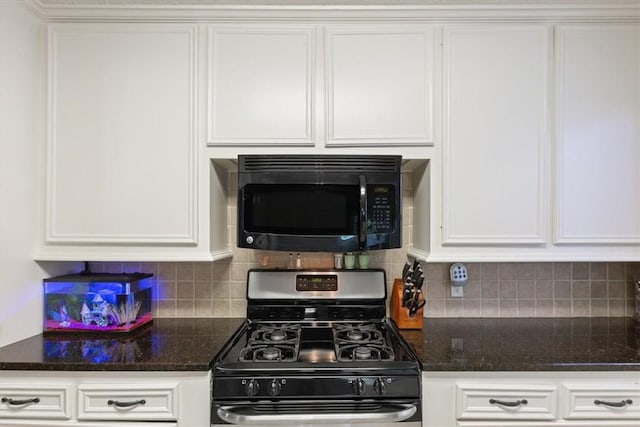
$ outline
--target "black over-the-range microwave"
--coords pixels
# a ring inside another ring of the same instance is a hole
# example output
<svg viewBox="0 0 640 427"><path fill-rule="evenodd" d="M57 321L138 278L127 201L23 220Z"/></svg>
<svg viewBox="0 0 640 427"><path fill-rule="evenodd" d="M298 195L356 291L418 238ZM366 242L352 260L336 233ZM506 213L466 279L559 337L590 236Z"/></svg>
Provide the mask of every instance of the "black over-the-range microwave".
<svg viewBox="0 0 640 427"><path fill-rule="evenodd" d="M341 252L396 248L401 247L402 223L402 156L294 155L239 155L238 160L238 230L237 243L239 247L267 250Z"/></svg>

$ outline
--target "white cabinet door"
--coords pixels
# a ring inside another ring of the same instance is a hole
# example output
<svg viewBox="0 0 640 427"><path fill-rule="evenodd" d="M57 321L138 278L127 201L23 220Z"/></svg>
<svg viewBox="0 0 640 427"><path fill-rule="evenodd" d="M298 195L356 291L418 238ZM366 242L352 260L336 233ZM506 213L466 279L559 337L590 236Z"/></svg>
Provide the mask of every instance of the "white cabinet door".
<svg viewBox="0 0 640 427"><path fill-rule="evenodd" d="M327 128L327 145L391 145L395 144L410 145L424 145L433 143L433 50L434 37L432 27L403 25L378 27L329 27L326 32Z"/></svg>
<svg viewBox="0 0 640 427"><path fill-rule="evenodd" d="M272 26L218 25L209 27L208 68L208 144L212 147L257 147L261 149L291 146L322 149L326 146L348 146L431 145L433 141L433 75L434 35L432 26L392 25L368 26L294 26L284 25ZM221 148L219 152L230 153ZM315 36L324 33L324 37Z"/></svg>
<svg viewBox="0 0 640 427"><path fill-rule="evenodd" d="M210 27L209 32L209 88L208 141L210 145L314 145L314 132L315 48L314 27L247 27L235 25L226 27Z"/></svg>
<svg viewBox="0 0 640 427"><path fill-rule="evenodd" d="M172 245L196 244L198 240L198 212L197 207L198 159L195 117L197 91L196 70L196 27L189 25L163 25L55 24L49 27L48 80L48 157L46 231L46 244L149 244Z"/></svg>
<svg viewBox="0 0 640 427"><path fill-rule="evenodd" d="M545 242L545 176L547 172L546 157L548 137L547 118L550 32L548 27L541 25L470 25L446 25L443 37L443 217L443 245L494 244L541 244Z"/></svg>
<svg viewBox="0 0 640 427"><path fill-rule="evenodd" d="M636 25L602 25L562 25L558 27L556 44L557 84L556 180L556 205L554 239L556 243L615 244L640 243L640 28Z"/></svg>

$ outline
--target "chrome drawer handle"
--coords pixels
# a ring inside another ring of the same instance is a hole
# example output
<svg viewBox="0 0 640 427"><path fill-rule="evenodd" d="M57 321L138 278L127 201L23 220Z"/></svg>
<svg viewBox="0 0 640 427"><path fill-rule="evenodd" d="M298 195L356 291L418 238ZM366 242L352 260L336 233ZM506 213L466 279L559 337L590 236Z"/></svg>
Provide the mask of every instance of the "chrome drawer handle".
<svg viewBox="0 0 640 427"><path fill-rule="evenodd" d="M6 403L9 405L17 406L21 405L25 405L31 403L39 403L41 399L36 397L36 398L20 400L16 400L9 398L3 397L1 400L2 403Z"/></svg>
<svg viewBox="0 0 640 427"><path fill-rule="evenodd" d="M511 402L493 399L490 399L489 402L491 404L495 404L503 406L512 407L517 407L519 406L528 404L528 401L525 399L523 399Z"/></svg>
<svg viewBox="0 0 640 427"><path fill-rule="evenodd" d="M594 404L597 405L601 405L613 407L625 407L625 406L633 404L633 401L630 399L626 399L628 400L623 400L619 402L611 402L599 400L594 400Z"/></svg>
<svg viewBox="0 0 640 427"><path fill-rule="evenodd" d="M146 404L146 400L142 399L140 400L128 402L122 402L115 400L110 400L106 403L111 406L111 405L122 408L130 407L138 405L142 405Z"/></svg>

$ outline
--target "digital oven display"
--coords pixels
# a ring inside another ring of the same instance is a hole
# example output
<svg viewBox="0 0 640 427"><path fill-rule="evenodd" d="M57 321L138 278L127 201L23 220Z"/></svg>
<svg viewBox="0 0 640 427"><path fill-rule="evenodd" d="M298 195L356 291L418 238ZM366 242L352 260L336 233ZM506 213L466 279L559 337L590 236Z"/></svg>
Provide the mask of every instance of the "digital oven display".
<svg viewBox="0 0 640 427"><path fill-rule="evenodd" d="M337 275L330 274L322 275L309 275L301 274L296 276L296 291L337 291L338 287L338 282Z"/></svg>

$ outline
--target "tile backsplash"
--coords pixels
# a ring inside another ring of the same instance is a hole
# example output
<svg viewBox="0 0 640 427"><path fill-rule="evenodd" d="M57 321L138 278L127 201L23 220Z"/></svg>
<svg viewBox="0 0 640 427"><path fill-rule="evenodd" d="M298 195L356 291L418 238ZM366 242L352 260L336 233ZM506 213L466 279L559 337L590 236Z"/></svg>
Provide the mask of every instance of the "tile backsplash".
<svg viewBox="0 0 640 427"><path fill-rule="evenodd" d="M590 317L607 316L616 317L631 316L636 312L632 278L640 275L640 263L562 263L466 263L469 279L462 298L450 298L449 263L424 264L426 276L427 317ZM259 267L259 254L247 254L241 261L235 255L233 259L208 263L91 263L91 269L97 272L126 272L141 271L154 274L154 292L153 313L155 317L244 317L246 306L246 269ZM372 267L386 268L389 288L393 277L398 277L405 259L399 250L385 256L374 255ZM330 267L333 261L332 254L303 253L303 267ZM271 266L286 267L288 254L268 253Z"/></svg>
<svg viewBox="0 0 640 427"><path fill-rule="evenodd" d="M603 316L620 317L634 315L635 305L632 278L640 276L640 263L605 262L589 263L560 262L556 263L466 263L469 279L462 298L450 298L449 264L437 263L422 264L426 274L425 290L427 298L426 317L592 317ZM246 306L246 277L248 269L266 265L271 268L287 268L289 253L257 251L235 247L236 189L236 176L230 176L228 196L229 240L233 254L233 258L209 263L195 262L132 263L102 262L90 263L94 272L144 272L154 274L154 298L152 310L155 317L244 317ZM390 292L394 277L399 277L411 243L412 215L410 179L405 176L403 200L403 248L371 252L370 267L385 268L387 275L387 287ZM329 268L333 266L333 253L302 253L302 268Z"/></svg>

